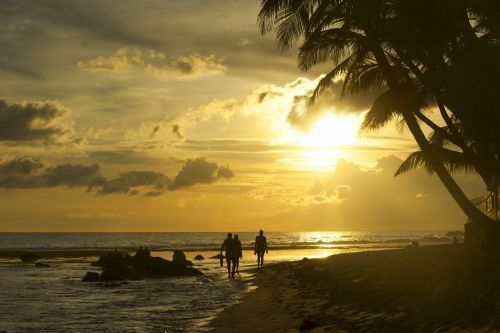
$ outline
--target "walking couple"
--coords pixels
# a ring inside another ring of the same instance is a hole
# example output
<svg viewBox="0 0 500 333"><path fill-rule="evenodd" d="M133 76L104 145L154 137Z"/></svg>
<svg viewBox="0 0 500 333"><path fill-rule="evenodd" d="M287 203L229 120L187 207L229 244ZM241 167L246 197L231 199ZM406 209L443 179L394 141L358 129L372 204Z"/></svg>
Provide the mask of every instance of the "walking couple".
<svg viewBox="0 0 500 333"><path fill-rule="evenodd" d="M234 235L234 239L232 233L228 233L226 238L223 243L221 247L220 254L225 250L225 252L228 275L229 278L235 278L235 272L238 272L239 266L239 259L242 258L242 246L240 241L238 235ZM263 234L263 230L260 230L259 234L256 238L255 243L254 252L257 256L258 268L263 266L264 257L264 253L268 253L266 237ZM221 255L221 266L223 261Z"/></svg>

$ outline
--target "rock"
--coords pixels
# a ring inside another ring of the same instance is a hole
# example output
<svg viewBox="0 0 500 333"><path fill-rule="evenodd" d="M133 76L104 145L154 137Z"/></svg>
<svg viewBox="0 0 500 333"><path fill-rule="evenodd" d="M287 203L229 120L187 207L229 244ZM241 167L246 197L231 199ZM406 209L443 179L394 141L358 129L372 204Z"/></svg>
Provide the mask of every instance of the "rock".
<svg viewBox="0 0 500 333"><path fill-rule="evenodd" d="M87 272L85 276L82 280L84 282L99 282L100 280L99 273L95 272L89 272L91 271Z"/></svg>
<svg viewBox="0 0 500 333"><path fill-rule="evenodd" d="M21 261L26 262L33 262L38 260L42 258L35 253L31 252L24 252L26 253L22 253L20 256Z"/></svg>
<svg viewBox="0 0 500 333"><path fill-rule="evenodd" d="M95 262L91 265L102 267L102 272L98 277L98 281L106 281L137 280L145 278L158 278L176 276L193 276L202 275L201 271L191 267L192 263L184 258L186 258L182 251L174 251L174 256L172 261L167 260L159 257L152 257L146 253L140 253L133 256L115 251L111 253L103 255ZM95 275L90 278L95 279Z"/></svg>
<svg viewBox="0 0 500 333"><path fill-rule="evenodd" d="M124 280L131 276L132 271L130 267L124 263L117 261L119 262L110 263L103 267L103 271L100 275L100 281L115 281Z"/></svg>
<svg viewBox="0 0 500 333"><path fill-rule="evenodd" d="M218 254L209 258L214 259L222 259L220 258L224 259L225 257L225 256L221 254Z"/></svg>
<svg viewBox="0 0 500 333"><path fill-rule="evenodd" d="M182 250L174 250L173 257L173 261L176 262L184 262L186 261L186 257Z"/></svg>
<svg viewBox="0 0 500 333"><path fill-rule="evenodd" d="M50 265L45 263L37 262L36 264L35 262L35 267L44 267L42 268L46 267L50 267Z"/></svg>
<svg viewBox="0 0 500 333"><path fill-rule="evenodd" d="M200 254L197 255L193 258L196 260L204 260L205 258Z"/></svg>
<svg viewBox="0 0 500 333"><path fill-rule="evenodd" d="M308 319L304 319L301 324L299 328L299 331L307 330L311 330L319 326L317 323Z"/></svg>
<svg viewBox="0 0 500 333"><path fill-rule="evenodd" d="M173 261L174 263L178 263L187 266L193 266L193 264L191 261L187 260L185 254L180 250L174 250L173 257Z"/></svg>
<svg viewBox="0 0 500 333"><path fill-rule="evenodd" d="M107 254L103 255L96 261L91 264L92 266L103 267L107 265L112 264L121 263L126 265L131 259L132 258L128 253L122 252L114 251Z"/></svg>

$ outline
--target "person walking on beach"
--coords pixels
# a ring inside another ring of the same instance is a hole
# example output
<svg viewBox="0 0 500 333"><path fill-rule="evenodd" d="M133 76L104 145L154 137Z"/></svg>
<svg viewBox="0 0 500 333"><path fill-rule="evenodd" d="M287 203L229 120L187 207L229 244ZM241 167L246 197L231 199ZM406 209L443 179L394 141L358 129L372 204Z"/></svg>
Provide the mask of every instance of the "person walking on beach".
<svg viewBox="0 0 500 333"><path fill-rule="evenodd" d="M255 242L254 254L258 255L257 256L258 268L262 268L263 267L264 257L264 253L268 253L267 242L266 237L262 234L264 234L263 230L260 230L259 235L256 237Z"/></svg>
<svg viewBox="0 0 500 333"><path fill-rule="evenodd" d="M239 259L242 258L242 247L241 242L238 235L234 235L234 240L236 244L237 255L235 258L235 264L234 262L236 272L240 271L239 270Z"/></svg>
<svg viewBox="0 0 500 333"><path fill-rule="evenodd" d="M234 278L235 274L235 262L238 254L237 251L237 245L236 241L232 237L232 233L228 233L226 238L223 243L221 247L220 254L225 250L225 254L228 274L229 279L230 278Z"/></svg>

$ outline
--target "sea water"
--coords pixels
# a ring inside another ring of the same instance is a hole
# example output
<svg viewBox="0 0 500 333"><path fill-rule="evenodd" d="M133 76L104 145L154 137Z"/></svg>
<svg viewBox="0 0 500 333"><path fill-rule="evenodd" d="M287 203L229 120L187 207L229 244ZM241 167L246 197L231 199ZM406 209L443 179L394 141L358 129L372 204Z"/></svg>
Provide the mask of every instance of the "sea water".
<svg viewBox="0 0 500 333"><path fill-rule="evenodd" d="M80 281L87 271L97 271L90 264L96 257L77 257L64 255L42 260L51 267L38 268L32 263L22 263L18 258L0 257L0 332L200 332L208 330L210 320L226 307L238 302L249 288L248 284L242 282L249 269L255 267L256 261L252 248L256 234L241 232L239 236L244 248L239 274L235 280L229 280L224 268L220 267L219 260L208 258L218 253L226 233L0 233L0 252L27 250L32 251L76 251L118 249L133 252L139 246L149 246L153 255L171 259L173 249L183 249L186 255L205 274L197 277L182 277L111 283L85 283ZM452 242L445 232L407 232L385 233L333 232L278 232L266 234L270 250L266 257L266 265L275 262L319 257L348 252L403 247L413 240L418 240L422 245ZM192 259L199 253L208 259L196 261Z"/></svg>

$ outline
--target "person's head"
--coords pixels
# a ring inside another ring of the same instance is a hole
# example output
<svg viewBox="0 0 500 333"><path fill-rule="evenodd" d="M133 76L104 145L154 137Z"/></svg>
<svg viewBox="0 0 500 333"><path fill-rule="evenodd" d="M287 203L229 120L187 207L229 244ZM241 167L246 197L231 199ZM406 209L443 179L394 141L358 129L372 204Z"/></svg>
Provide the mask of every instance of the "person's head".
<svg viewBox="0 0 500 333"><path fill-rule="evenodd" d="M232 238L232 233L228 233L227 236L228 240L230 238Z"/></svg>
<svg viewBox="0 0 500 333"><path fill-rule="evenodd" d="M238 240L239 238L239 236L238 235L234 235L234 239Z"/></svg>
<svg viewBox="0 0 500 333"><path fill-rule="evenodd" d="M264 233L262 229L259 231L260 236L261 235L262 237L263 233Z"/></svg>

